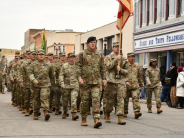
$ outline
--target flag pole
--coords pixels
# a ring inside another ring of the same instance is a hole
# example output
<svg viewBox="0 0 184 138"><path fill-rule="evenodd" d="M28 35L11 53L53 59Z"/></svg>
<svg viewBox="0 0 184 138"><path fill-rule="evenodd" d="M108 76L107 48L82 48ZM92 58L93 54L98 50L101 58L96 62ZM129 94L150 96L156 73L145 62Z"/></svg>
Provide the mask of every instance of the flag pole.
<svg viewBox="0 0 184 138"><path fill-rule="evenodd" d="M119 56L120 54L121 47L122 37L122 29L120 29L120 33L119 46ZM118 66L120 66L120 61L118 61Z"/></svg>

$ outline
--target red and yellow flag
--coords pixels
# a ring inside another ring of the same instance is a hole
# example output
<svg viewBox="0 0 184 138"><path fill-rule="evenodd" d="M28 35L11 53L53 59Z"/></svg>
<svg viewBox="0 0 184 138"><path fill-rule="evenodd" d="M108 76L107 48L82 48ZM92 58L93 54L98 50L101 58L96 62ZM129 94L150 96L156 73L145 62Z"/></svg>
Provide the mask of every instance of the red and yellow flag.
<svg viewBox="0 0 184 138"><path fill-rule="evenodd" d="M133 16L133 4L132 0L117 0L119 3L119 8L117 18L117 24L116 26L118 30L122 30L128 19L132 14Z"/></svg>

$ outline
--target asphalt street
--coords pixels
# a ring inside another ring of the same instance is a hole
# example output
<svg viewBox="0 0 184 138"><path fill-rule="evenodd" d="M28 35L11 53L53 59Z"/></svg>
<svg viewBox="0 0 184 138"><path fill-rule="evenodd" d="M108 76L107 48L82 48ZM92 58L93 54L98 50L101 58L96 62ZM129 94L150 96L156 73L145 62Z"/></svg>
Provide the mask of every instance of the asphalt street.
<svg viewBox="0 0 184 138"><path fill-rule="evenodd" d="M51 113L51 117L48 122L45 122L43 112L42 113L38 120L33 120L33 115L26 117L22 113L21 111L18 111L18 108L11 105L11 93L6 91L5 90L5 94L0 94L0 137L8 137L17 138L21 137L26 138L30 137L31 138L53 138L57 137L70 138L124 138L122 137L131 138L184 138L184 109L176 109L170 108L165 105L162 106L163 113L159 115L156 112L156 108L153 104L153 113L147 113L147 108L145 103L141 103L141 107L142 117L138 119L134 119L134 115L132 107L132 103L129 104L129 111L128 118L123 119L128 123L125 125L117 125L118 118L111 112L111 123L106 123L103 115L101 116L102 126L98 129L94 129L93 126L94 122L90 114L87 119L88 125L87 127L81 126L81 116L78 121L72 121L70 112L69 110L70 116L66 119L61 119L61 115L57 115L57 116L53 113Z"/></svg>

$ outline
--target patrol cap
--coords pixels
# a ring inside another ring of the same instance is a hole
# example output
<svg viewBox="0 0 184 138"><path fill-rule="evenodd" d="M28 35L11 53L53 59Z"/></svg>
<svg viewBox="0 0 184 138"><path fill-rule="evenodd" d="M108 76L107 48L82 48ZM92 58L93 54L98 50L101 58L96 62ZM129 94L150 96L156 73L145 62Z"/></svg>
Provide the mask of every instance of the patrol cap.
<svg viewBox="0 0 184 138"><path fill-rule="evenodd" d="M115 46L119 46L119 42L113 42L113 48Z"/></svg>
<svg viewBox="0 0 184 138"><path fill-rule="evenodd" d="M133 51L132 53L128 53L127 56L128 57L134 56L135 58L135 55Z"/></svg>
<svg viewBox="0 0 184 138"><path fill-rule="evenodd" d="M45 57L46 58L48 58L47 54Z"/></svg>
<svg viewBox="0 0 184 138"><path fill-rule="evenodd" d="M20 54L20 51L16 51L15 54Z"/></svg>
<svg viewBox="0 0 184 138"><path fill-rule="evenodd" d="M66 52L63 52L59 53L59 56L66 56L65 53Z"/></svg>
<svg viewBox="0 0 184 138"><path fill-rule="evenodd" d="M16 55L15 57L16 59L20 58L20 56Z"/></svg>
<svg viewBox="0 0 184 138"><path fill-rule="evenodd" d="M68 53L68 58L71 57L75 57L75 55L72 51L71 53Z"/></svg>
<svg viewBox="0 0 184 138"><path fill-rule="evenodd" d="M47 54L47 56L51 56L55 55L51 52Z"/></svg>
<svg viewBox="0 0 184 138"><path fill-rule="evenodd" d="M96 37L92 36L88 38L87 43L91 42L92 41L96 41Z"/></svg>
<svg viewBox="0 0 184 138"><path fill-rule="evenodd" d="M30 50L26 50L26 54L30 54Z"/></svg>
<svg viewBox="0 0 184 138"><path fill-rule="evenodd" d="M157 59L151 59L150 62L157 62Z"/></svg>
<svg viewBox="0 0 184 138"><path fill-rule="evenodd" d="M54 55L54 58L59 58L59 56L58 55Z"/></svg>
<svg viewBox="0 0 184 138"><path fill-rule="evenodd" d="M36 56L37 52L33 50L29 52L31 53L30 54L34 55L35 54Z"/></svg>
<svg viewBox="0 0 184 138"><path fill-rule="evenodd" d="M39 49L38 51L37 49L37 54L40 55L45 55L45 54L43 49Z"/></svg>
<svg viewBox="0 0 184 138"><path fill-rule="evenodd" d="M23 54L21 54L20 57L21 59L23 56Z"/></svg>

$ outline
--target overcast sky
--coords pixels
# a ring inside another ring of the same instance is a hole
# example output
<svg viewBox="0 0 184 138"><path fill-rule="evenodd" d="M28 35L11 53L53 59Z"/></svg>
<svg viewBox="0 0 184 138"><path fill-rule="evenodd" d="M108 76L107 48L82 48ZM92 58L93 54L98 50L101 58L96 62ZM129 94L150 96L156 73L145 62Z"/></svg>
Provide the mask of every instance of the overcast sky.
<svg viewBox="0 0 184 138"><path fill-rule="evenodd" d="M40 29L44 28L47 30L59 30L72 29L79 32L85 32L96 28L112 22L116 21L116 16L118 11L118 7L119 3L115 0L30 0L32 1L26 0L0 0L0 48L4 48L19 49L24 45L24 34L29 28L34 29Z"/></svg>

